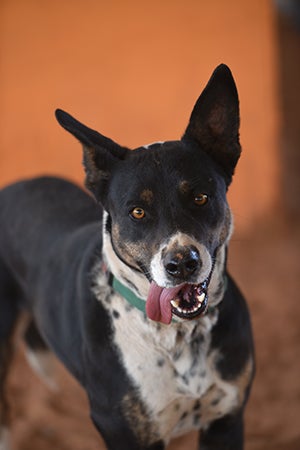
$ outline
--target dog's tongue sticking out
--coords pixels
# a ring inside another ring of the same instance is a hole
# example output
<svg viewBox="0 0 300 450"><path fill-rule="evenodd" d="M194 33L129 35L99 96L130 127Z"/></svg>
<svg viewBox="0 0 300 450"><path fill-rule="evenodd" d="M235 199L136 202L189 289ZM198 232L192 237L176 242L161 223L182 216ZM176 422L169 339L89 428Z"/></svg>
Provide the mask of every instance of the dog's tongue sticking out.
<svg viewBox="0 0 300 450"><path fill-rule="evenodd" d="M182 288L182 286L177 286L173 288L165 288L159 287L155 282L151 282L150 289L146 303L146 312L148 317L152 320L166 324L170 323L172 319L172 310L171 301L176 297L178 293Z"/></svg>
<svg viewBox="0 0 300 450"><path fill-rule="evenodd" d="M209 280L207 279L198 285L188 284L182 284L173 288L164 288L160 287L154 282L151 283L146 305L146 312L148 317L152 320L166 324L170 324L173 314L182 319L193 319L202 315L206 312L208 301L207 289Z"/></svg>

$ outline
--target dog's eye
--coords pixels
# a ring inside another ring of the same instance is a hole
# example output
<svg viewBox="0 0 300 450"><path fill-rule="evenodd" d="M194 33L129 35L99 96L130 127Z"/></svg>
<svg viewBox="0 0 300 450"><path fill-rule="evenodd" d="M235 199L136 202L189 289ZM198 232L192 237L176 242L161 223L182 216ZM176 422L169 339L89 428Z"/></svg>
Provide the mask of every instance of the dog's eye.
<svg viewBox="0 0 300 450"><path fill-rule="evenodd" d="M131 216L135 219L143 219L145 217L145 213L144 209L143 209L139 207L135 207L130 213Z"/></svg>
<svg viewBox="0 0 300 450"><path fill-rule="evenodd" d="M206 204L208 200L208 195L203 193L199 193L201 194L197 194L194 198L194 203L199 206L202 206Z"/></svg>

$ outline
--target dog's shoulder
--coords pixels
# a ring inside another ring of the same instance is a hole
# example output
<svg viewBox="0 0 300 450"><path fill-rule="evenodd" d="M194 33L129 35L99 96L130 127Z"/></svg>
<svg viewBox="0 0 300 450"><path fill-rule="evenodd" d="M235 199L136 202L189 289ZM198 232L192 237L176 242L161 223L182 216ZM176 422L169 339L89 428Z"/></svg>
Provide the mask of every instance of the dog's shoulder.
<svg viewBox="0 0 300 450"><path fill-rule="evenodd" d="M70 238L72 234L81 233L92 224L96 224L101 236L101 230L102 210L90 194L74 184L63 179L52 177L41 177L14 183L0 191L0 246L5 259L11 259L17 256L18 264L6 262L13 267L23 265L28 272L31 260L45 264L51 250L58 242L60 249L64 245L70 246ZM91 231L87 230L85 239L89 242ZM76 235L74 241L74 249L78 240Z"/></svg>
<svg viewBox="0 0 300 450"><path fill-rule="evenodd" d="M211 342L211 354L214 355L214 364L217 372L221 378L225 382L236 388L238 395L238 407L242 409L247 399L255 371L254 348L251 323L248 308L245 300L239 289L231 277L227 273L227 286L223 300L218 307L219 313L218 321L212 331Z"/></svg>
<svg viewBox="0 0 300 450"><path fill-rule="evenodd" d="M224 379L229 379L239 375L253 354L253 346L252 331L249 312L246 302L239 289L231 277L227 273L226 280L227 286L225 291L223 300L218 307L219 315L216 325L212 331L212 348L219 350L223 357L219 362L218 367Z"/></svg>

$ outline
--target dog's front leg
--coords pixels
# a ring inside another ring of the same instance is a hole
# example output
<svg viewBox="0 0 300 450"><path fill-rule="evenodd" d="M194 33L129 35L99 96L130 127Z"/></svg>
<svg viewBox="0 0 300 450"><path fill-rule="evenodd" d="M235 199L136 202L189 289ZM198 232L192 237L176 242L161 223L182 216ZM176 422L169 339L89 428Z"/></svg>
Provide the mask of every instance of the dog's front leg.
<svg viewBox="0 0 300 450"><path fill-rule="evenodd" d="M200 437L200 443L199 450L243 450L243 414L244 413L240 412L234 415L228 415L211 423L208 429L201 432Z"/></svg>
<svg viewBox="0 0 300 450"><path fill-rule="evenodd" d="M137 417L136 423L128 423L128 421L117 405L111 404L110 414L106 414L99 409L92 405L91 417L94 424L104 440L108 450L163 450L166 448L162 440L152 440L149 436L149 429L140 429L139 417Z"/></svg>

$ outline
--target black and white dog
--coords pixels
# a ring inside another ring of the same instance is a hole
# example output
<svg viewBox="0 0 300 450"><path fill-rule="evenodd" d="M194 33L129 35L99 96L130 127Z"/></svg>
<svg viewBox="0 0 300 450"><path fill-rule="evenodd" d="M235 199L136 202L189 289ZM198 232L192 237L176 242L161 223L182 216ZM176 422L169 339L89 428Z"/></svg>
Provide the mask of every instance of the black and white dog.
<svg viewBox="0 0 300 450"><path fill-rule="evenodd" d="M83 144L86 185L93 197L67 181L55 178L39 178L14 184L0 191L0 345L1 449L5 448L4 437L7 424L4 384L11 353L11 336L19 314L24 310L31 315L25 339L31 350L52 349L85 389L90 403L91 418L104 439L108 449L119 450L164 449L172 438L194 429L200 430L199 448L210 450L243 449L243 414L254 372L253 348L250 323L245 301L226 270L226 252L232 229L232 216L226 200L226 193L241 151L239 141L239 103L235 84L228 66L220 65L216 69L194 108L187 128L181 140L155 143L131 151L83 125L63 111L57 109L56 116L60 124Z"/></svg>

